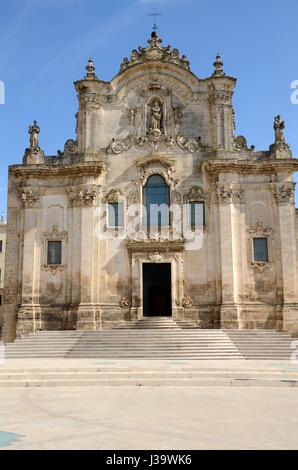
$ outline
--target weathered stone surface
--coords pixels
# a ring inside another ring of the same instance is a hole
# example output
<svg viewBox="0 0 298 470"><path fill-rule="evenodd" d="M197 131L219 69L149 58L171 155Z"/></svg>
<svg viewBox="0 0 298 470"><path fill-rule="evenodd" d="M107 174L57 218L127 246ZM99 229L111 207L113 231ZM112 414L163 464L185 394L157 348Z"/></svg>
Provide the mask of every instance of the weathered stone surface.
<svg viewBox="0 0 298 470"><path fill-rule="evenodd" d="M132 52L131 59L124 60L119 74L109 82L104 82L96 77L93 61L89 60L86 77L75 83L79 103L76 138L66 140L64 151L53 157L43 155L38 143L39 127L31 127L30 147L22 164L9 167L9 179L4 338L9 341L20 335L43 329L105 329L143 316L143 291L142 268L145 263L170 263L172 276L171 289L173 317L204 328L273 328L298 331L298 216L294 204L294 172L298 170L298 161L292 157L284 135L284 122L278 116L274 123L275 141L269 150L259 151L248 147L245 136L235 136L232 98L236 80L224 73L222 59L217 57L213 74L202 81L191 72L189 62L175 49L162 47L156 34L149 42L149 47ZM180 207L191 202L202 202L205 206L205 225L196 246L182 236L177 238L173 223L165 237L159 235L146 239L126 236L133 217L129 205L144 202L144 188L149 176L158 174L163 177L170 190L170 201ZM109 226L107 203L122 203L124 208L124 226L116 229ZM269 256L268 262L254 261L252 243L253 237L267 237ZM62 243L62 261L58 266L47 264L47 242L53 240Z"/></svg>
<svg viewBox="0 0 298 470"><path fill-rule="evenodd" d="M3 326L3 317L4 309L3 305L4 295L4 283L5 263L6 241L6 231L7 227L5 222L4 217L1 216L0 221L0 242L1 246L0 255L0 300L1 298L0 305L0 331Z"/></svg>

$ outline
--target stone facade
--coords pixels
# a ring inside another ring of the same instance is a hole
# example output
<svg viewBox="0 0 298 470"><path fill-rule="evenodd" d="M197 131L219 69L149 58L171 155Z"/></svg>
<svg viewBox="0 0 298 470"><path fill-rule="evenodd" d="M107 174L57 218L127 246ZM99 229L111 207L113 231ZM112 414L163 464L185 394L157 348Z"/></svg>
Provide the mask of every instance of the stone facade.
<svg viewBox="0 0 298 470"><path fill-rule="evenodd" d="M4 289L4 282L5 264L5 260L6 238L6 223L3 217L1 217L0 220L0 329L2 328L3 322L3 309Z"/></svg>
<svg viewBox="0 0 298 470"><path fill-rule="evenodd" d="M171 314L175 319L188 320L202 328L273 328L286 331L298 329L298 279L297 214L295 210L293 173L298 170L298 160L294 159L284 137L284 124L278 115L274 123L275 140L268 150L260 151L248 146L244 136L235 136L235 119L232 98L236 80L225 74L220 56L215 59L213 75L202 80L191 72L188 60L175 49L163 46L157 34L153 32L147 47L132 51L131 57L123 60L120 71L109 83L96 77L93 61L89 60L85 77L75 83L78 99L76 138L67 140L63 151L52 157L46 156L39 146L38 137L40 130L36 122L30 128L30 146L25 153L23 164L9 167L9 181L4 340L11 341L18 335L28 334L42 329L94 329L110 328L124 321L142 318L144 311L144 283L142 268L145 263L168 263L171 267ZM205 220L197 245L185 235L176 236L171 223L166 236L155 234L146 238L128 234L133 215L131 205L142 204L145 185L151 175L161 175L170 189L170 203L182 208L193 201L203 202L205 210ZM99 209L114 202L121 202L124 208L124 227L110 228L107 219L108 210ZM61 241L62 257L59 265L48 264L47 253L48 241ZM268 260L260 262L254 259L253 238L266 238L268 246Z"/></svg>

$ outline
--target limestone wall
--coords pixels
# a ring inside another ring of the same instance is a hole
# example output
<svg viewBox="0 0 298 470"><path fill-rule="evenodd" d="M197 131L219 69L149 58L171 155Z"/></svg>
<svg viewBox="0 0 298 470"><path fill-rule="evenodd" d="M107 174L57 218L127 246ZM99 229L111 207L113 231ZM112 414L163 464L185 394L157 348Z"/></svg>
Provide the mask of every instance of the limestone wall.
<svg viewBox="0 0 298 470"><path fill-rule="evenodd" d="M186 319L203 328L274 328L293 332L298 326L298 282L297 211L294 205L294 186L292 175L297 169L297 163L285 142L271 146L268 151L258 152L248 148L246 138L234 136L233 90L237 80L223 73L221 59L217 58L216 69L211 77L202 80L192 74L185 58L177 58L177 52L159 48L156 44L157 38L153 38L148 52L134 52L131 65L125 62L121 72L109 83L96 78L93 65L89 64L86 77L75 84L78 95L77 138L66 142L64 152L54 157L46 157L39 147L27 149L22 165L10 167L5 292L5 341L12 341L16 335L33 333L40 329L91 329L111 328L121 322L139 318L143 316L142 265L147 262L171 264L172 313L175 319ZM137 236L126 237L131 220L130 205L143 203L143 189L149 176L155 174L162 175L170 190L170 202L182 208L192 201L205 202L205 224L198 244L194 246L182 235L175 240L171 226L166 240L152 237L141 241ZM106 203L120 200L125 206L125 229L116 231L108 227ZM264 237L268 239L269 262L255 262L253 255L253 237ZM47 242L58 240L62 243L62 265L47 265ZM153 105L157 102L159 116L153 125ZM142 60L141 56L148 53L153 60Z"/></svg>

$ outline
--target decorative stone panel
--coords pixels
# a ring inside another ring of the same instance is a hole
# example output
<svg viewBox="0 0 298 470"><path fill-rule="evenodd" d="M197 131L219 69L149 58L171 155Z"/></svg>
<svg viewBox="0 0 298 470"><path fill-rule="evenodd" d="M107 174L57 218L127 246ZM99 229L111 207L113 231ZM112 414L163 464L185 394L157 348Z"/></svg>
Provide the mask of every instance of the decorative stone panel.
<svg viewBox="0 0 298 470"><path fill-rule="evenodd" d="M68 188L69 198L73 206L93 206L95 203L97 196L97 187L92 185L88 186L80 187L72 187Z"/></svg>
<svg viewBox="0 0 298 470"><path fill-rule="evenodd" d="M39 204L41 195L40 189L38 188L30 188L26 187L28 188L19 188L19 196L22 203L24 204L25 208L37 208Z"/></svg>
<svg viewBox="0 0 298 470"><path fill-rule="evenodd" d="M237 203L241 202L243 194L243 192L240 188L240 187L235 185L231 183L224 184L218 183L217 186L217 196L220 203Z"/></svg>
<svg viewBox="0 0 298 470"><path fill-rule="evenodd" d="M137 162L137 166L139 170L139 179L135 182L143 187L146 183L147 179L152 175L157 174L163 176L166 182L170 187L175 188L179 184L179 180L175 178L175 174L176 170L175 165L175 161L165 157L157 156L157 155L145 160L141 160Z"/></svg>
<svg viewBox="0 0 298 470"><path fill-rule="evenodd" d="M272 187L272 191L276 201L279 203L293 203L294 201L294 197L295 183L283 183L285 184L277 185L273 185Z"/></svg>

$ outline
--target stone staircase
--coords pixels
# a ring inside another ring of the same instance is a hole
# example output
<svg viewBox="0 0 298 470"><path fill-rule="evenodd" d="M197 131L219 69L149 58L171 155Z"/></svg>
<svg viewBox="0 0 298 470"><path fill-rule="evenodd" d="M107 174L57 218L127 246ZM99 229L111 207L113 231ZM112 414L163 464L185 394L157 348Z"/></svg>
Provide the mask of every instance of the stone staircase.
<svg viewBox="0 0 298 470"><path fill-rule="evenodd" d="M140 320L136 320L124 322L113 329L115 329L158 329L197 329L194 322L185 320L173 320L172 317L160 317L150 317L144 318Z"/></svg>
<svg viewBox="0 0 298 470"><path fill-rule="evenodd" d="M213 360L244 359L289 360L293 351L291 347L292 338L288 335L269 330L247 330L243 331L219 330L183 329L171 319L158 318L136 322L129 330L125 325L114 330L92 331L85 332L77 331L47 331L39 332L35 335L20 339L5 346L5 355L7 359L46 358L97 359L144 359L148 360L161 359Z"/></svg>
<svg viewBox="0 0 298 470"><path fill-rule="evenodd" d="M267 360L274 359L272 360L280 359L289 360L294 350L291 347L293 340L292 336L282 333L278 333L272 330L224 330L227 335L245 359Z"/></svg>
<svg viewBox="0 0 298 470"><path fill-rule="evenodd" d="M160 330L167 329L181 329L182 325L175 321L170 317L160 317L156 316L156 317L146 317L139 320L134 320L129 322L125 322L122 324L114 328L114 330L118 330L127 329L129 330L134 329L142 329L140 330L149 329L156 329Z"/></svg>

